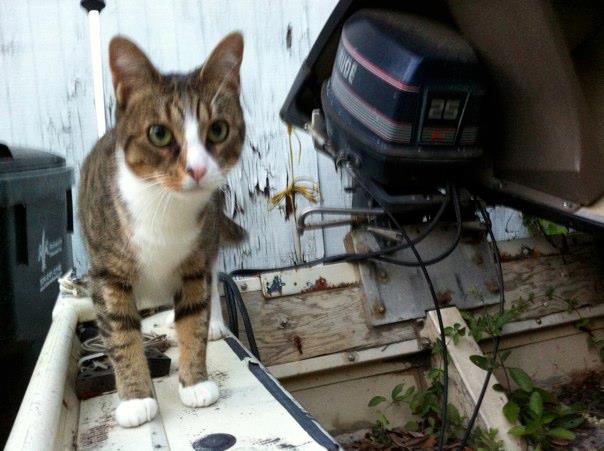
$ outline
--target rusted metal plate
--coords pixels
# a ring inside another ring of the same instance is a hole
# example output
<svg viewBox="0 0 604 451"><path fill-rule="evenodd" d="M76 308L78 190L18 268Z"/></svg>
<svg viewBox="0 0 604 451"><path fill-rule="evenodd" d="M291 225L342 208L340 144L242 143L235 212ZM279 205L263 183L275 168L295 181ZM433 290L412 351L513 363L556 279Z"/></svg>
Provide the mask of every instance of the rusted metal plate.
<svg viewBox="0 0 604 451"><path fill-rule="evenodd" d="M499 302L496 269L485 233L466 224L461 241L455 250L444 260L427 268L436 292L441 307L455 305L461 309L475 308ZM369 261L358 264L362 286L365 296L365 308L368 320L374 326L394 323L424 317L426 311L434 308L434 302L420 268L402 267L387 263ZM456 234L455 225L444 225L437 228L416 247L424 260L437 256L447 249L454 240ZM378 243L372 234L362 229L357 229L351 233L355 252L365 252L378 249ZM400 260L416 261L411 251L406 249L390 255ZM407 231L412 238L422 231L421 226Z"/></svg>
<svg viewBox="0 0 604 451"><path fill-rule="evenodd" d="M261 274L261 286L264 298L273 298L339 288L351 287L358 284L358 275L354 265L346 263L336 264L274 272L269 272Z"/></svg>

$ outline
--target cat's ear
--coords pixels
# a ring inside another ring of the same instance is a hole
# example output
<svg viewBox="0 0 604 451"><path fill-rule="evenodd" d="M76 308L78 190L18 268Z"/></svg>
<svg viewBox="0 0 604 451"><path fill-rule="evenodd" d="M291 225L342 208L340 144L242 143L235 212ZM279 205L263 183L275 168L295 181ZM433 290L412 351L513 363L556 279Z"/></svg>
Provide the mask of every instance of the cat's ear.
<svg viewBox="0 0 604 451"><path fill-rule="evenodd" d="M238 32L233 32L224 37L214 49L204 64L199 74L200 79L204 84L215 83L220 86L224 83L228 83L239 92L240 82L239 70L242 62L244 43L242 34Z"/></svg>
<svg viewBox="0 0 604 451"><path fill-rule="evenodd" d="M119 107L123 109L126 105L129 97L136 88L148 83L152 83L159 79L159 74L155 68L146 56L133 42L126 38L121 36L116 36L111 41L109 47L109 61L116 98Z"/></svg>

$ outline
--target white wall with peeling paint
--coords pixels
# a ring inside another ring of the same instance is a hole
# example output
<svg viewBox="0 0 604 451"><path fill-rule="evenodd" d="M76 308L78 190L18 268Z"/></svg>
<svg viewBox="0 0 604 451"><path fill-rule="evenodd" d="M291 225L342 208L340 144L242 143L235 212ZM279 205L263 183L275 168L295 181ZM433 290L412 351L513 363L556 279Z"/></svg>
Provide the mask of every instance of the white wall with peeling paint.
<svg viewBox="0 0 604 451"><path fill-rule="evenodd" d="M242 101L247 123L247 137L242 159L229 178L229 215L246 228L250 235L248 242L237 248L225 250L223 260L225 269L245 267L272 267L341 252L344 229L306 232L301 238L297 235L292 219L286 220L283 206L270 209L269 197L288 184L288 149L286 128L278 116L279 109L301 64L337 0L107 0L107 6L101 14L101 40L104 50L114 34L123 34L137 41L156 65L163 71L186 71L198 66L221 37L232 30L241 30L245 36L246 46L242 74ZM76 0L0 0L0 140L8 144L46 149L65 156L68 164L74 167L77 181L81 162L96 140L93 87L86 15ZM323 204L340 205L349 203L351 197L342 190L346 183L334 170L329 160L313 151L310 138L298 132L303 147L300 153L295 149L294 175L310 178L320 183ZM525 234L517 213L503 210L497 212L496 226L500 238L510 238ZM104 51L103 57L107 123L113 125L114 99ZM86 268L86 258L77 226L74 236L74 256L77 268ZM298 211L309 204L305 199L297 198ZM299 239L299 256L295 250Z"/></svg>

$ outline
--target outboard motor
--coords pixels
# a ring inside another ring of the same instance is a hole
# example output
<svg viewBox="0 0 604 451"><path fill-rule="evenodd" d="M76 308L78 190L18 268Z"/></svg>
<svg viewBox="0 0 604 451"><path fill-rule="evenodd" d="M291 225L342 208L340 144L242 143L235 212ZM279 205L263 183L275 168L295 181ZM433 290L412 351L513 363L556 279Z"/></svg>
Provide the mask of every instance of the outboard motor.
<svg viewBox="0 0 604 451"><path fill-rule="evenodd" d="M331 77L323 84L321 101L329 138L337 152L349 153L348 157L357 171L375 183L389 188L447 178L483 154L479 145L480 111L485 89L478 60L471 46L458 34L447 26L419 16L383 10L361 10L350 17L343 26Z"/></svg>

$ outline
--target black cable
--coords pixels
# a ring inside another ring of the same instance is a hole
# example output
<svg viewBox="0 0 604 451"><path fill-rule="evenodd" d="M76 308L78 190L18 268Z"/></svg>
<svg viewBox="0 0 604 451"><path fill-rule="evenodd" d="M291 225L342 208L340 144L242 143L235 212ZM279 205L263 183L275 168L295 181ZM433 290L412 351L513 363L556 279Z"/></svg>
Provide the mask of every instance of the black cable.
<svg viewBox="0 0 604 451"><path fill-rule="evenodd" d="M238 275L246 275L269 271L279 271L341 261L353 262L365 260L401 250L420 242L438 225L454 192L454 199L456 212L460 229L461 225L460 221L459 202L456 192L449 187L446 191L445 199L432 219L424 230L415 238L406 242L393 246L365 253L349 253L326 257L308 262L277 268L263 268L235 270L229 274L219 273L219 280L223 283L226 303L229 328L235 336L239 338L237 307L239 305L246 330L246 334L253 354L259 359L259 353L256 345L255 338L249 317L237 286L232 277Z"/></svg>
<svg viewBox="0 0 604 451"><path fill-rule="evenodd" d="M452 252L459 241L461 234L461 216L456 188L449 185L446 194L446 198L435 216L423 232L414 239L410 238L391 212L375 198L374 199L384 210L403 238L403 243L387 248L365 253L352 254L350 253L327 257L304 263L275 268L261 268L233 270L229 276L255 274L268 271L278 271L311 266L323 263L331 263L339 261L359 261L379 257L407 248L411 249L428 285L437 315L443 352L443 400L441 410L442 425L439 435L439 450L443 449L446 435L448 396L448 355L444 325L437 296L426 266L415 245L425 238L437 225L445 211L449 201L453 196L458 226L458 233L453 247L444 254L438 257L441 261ZM371 192L354 173L353 168L349 167L350 172L365 191L371 196ZM232 279L230 284L239 295L238 304L245 309L236 285ZM248 342L251 336L255 347L251 325L246 325L246 333L251 332L248 336ZM223 282L227 278L221 274ZM405 263L397 260L395 264ZM257 356L257 351L251 350ZM248 323L249 319L246 313Z"/></svg>
<svg viewBox="0 0 604 451"><path fill-rule="evenodd" d="M457 188L454 186L451 188L456 219L456 235L454 240L448 248L442 254L423 261L423 265L430 266L439 262L447 258L457 247L462 235L462 221L459 196L457 192ZM406 267L416 267L421 266L419 262L404 261L389 257L381 256L373 258L376 260L389 263L395 265Z"/></svg>
<svg viewBox="0 0 604 451"><path fill-rule="evenodd" d="M222 280L223 284L224 290L227 309L228 325L230 330L235 337L239 338L239 328L237 312L237 307L235 299L235 295L230 285Z"/></svg>
<svg viewBox="0 0 604 451"><path fill-rule="evenodd" d="M445 444L447 421L448 391L448 382L449 378L448 371L448 354L446 340L445 330L437 295L427 269L415 245L391 212L380 203L378 199L373 199L383 208L387 215L409 245L417 261L425 279L432 297L437 316L437 319L440 330L440 338L442 347L443 367L444 365L443 376L443 400L440 413L442 420L441 428L439 432L438 451L443 450ZM356 175L353 166L348 163L348 168L350 173L366 192L371 196L371 192Z"/></svg>
<svg viewBox="0 0 604 451"><path fill-rule="evenodd" d="M505 299L503 273L500 254L492 229L492 223L487 211L478 199L474 199L477 206L486 225L491 242L492 249L497 267L497 275L500 298L499 309L499 313L503 314L505 310ZM466 444L469 439L481 405L490 381L493 370L491 365L487 371L483 385L465 432L461 443L458 450L461 451L465 448ZM493 363L496 360L500 344L500 334L494 337L494 345L492 359Z"/></svg>
<svg viewBox="0 0 604 451"><path fill-rule="evenodd" d="M408 248L412 245L418 244L430 234L439 223L451 199L451 187L447 187L445 199L434 216L423 231L409 243L404 241L397 245L365 253L345 253L324 257L306 262L274 268L265 268L237 269L228 273L233 276L238 276L255 275L259 273L273 271L282 271L310 267L321 264L341 262L356 262L378 257Z"/></svg>
<svg viewBox="0 0 604 451"><path fill-rule="evenodd" d="M252 353L259 361L260 360L260 356L255 339L252 326L247 309L235 281L229 274L223 273L219 273L219 280L225 285L225 297L231 297L231 300L226 302L233 302L233 298L239 310L245 327L246 336ZM238 323L236 319L234 323Z"/></svg>

